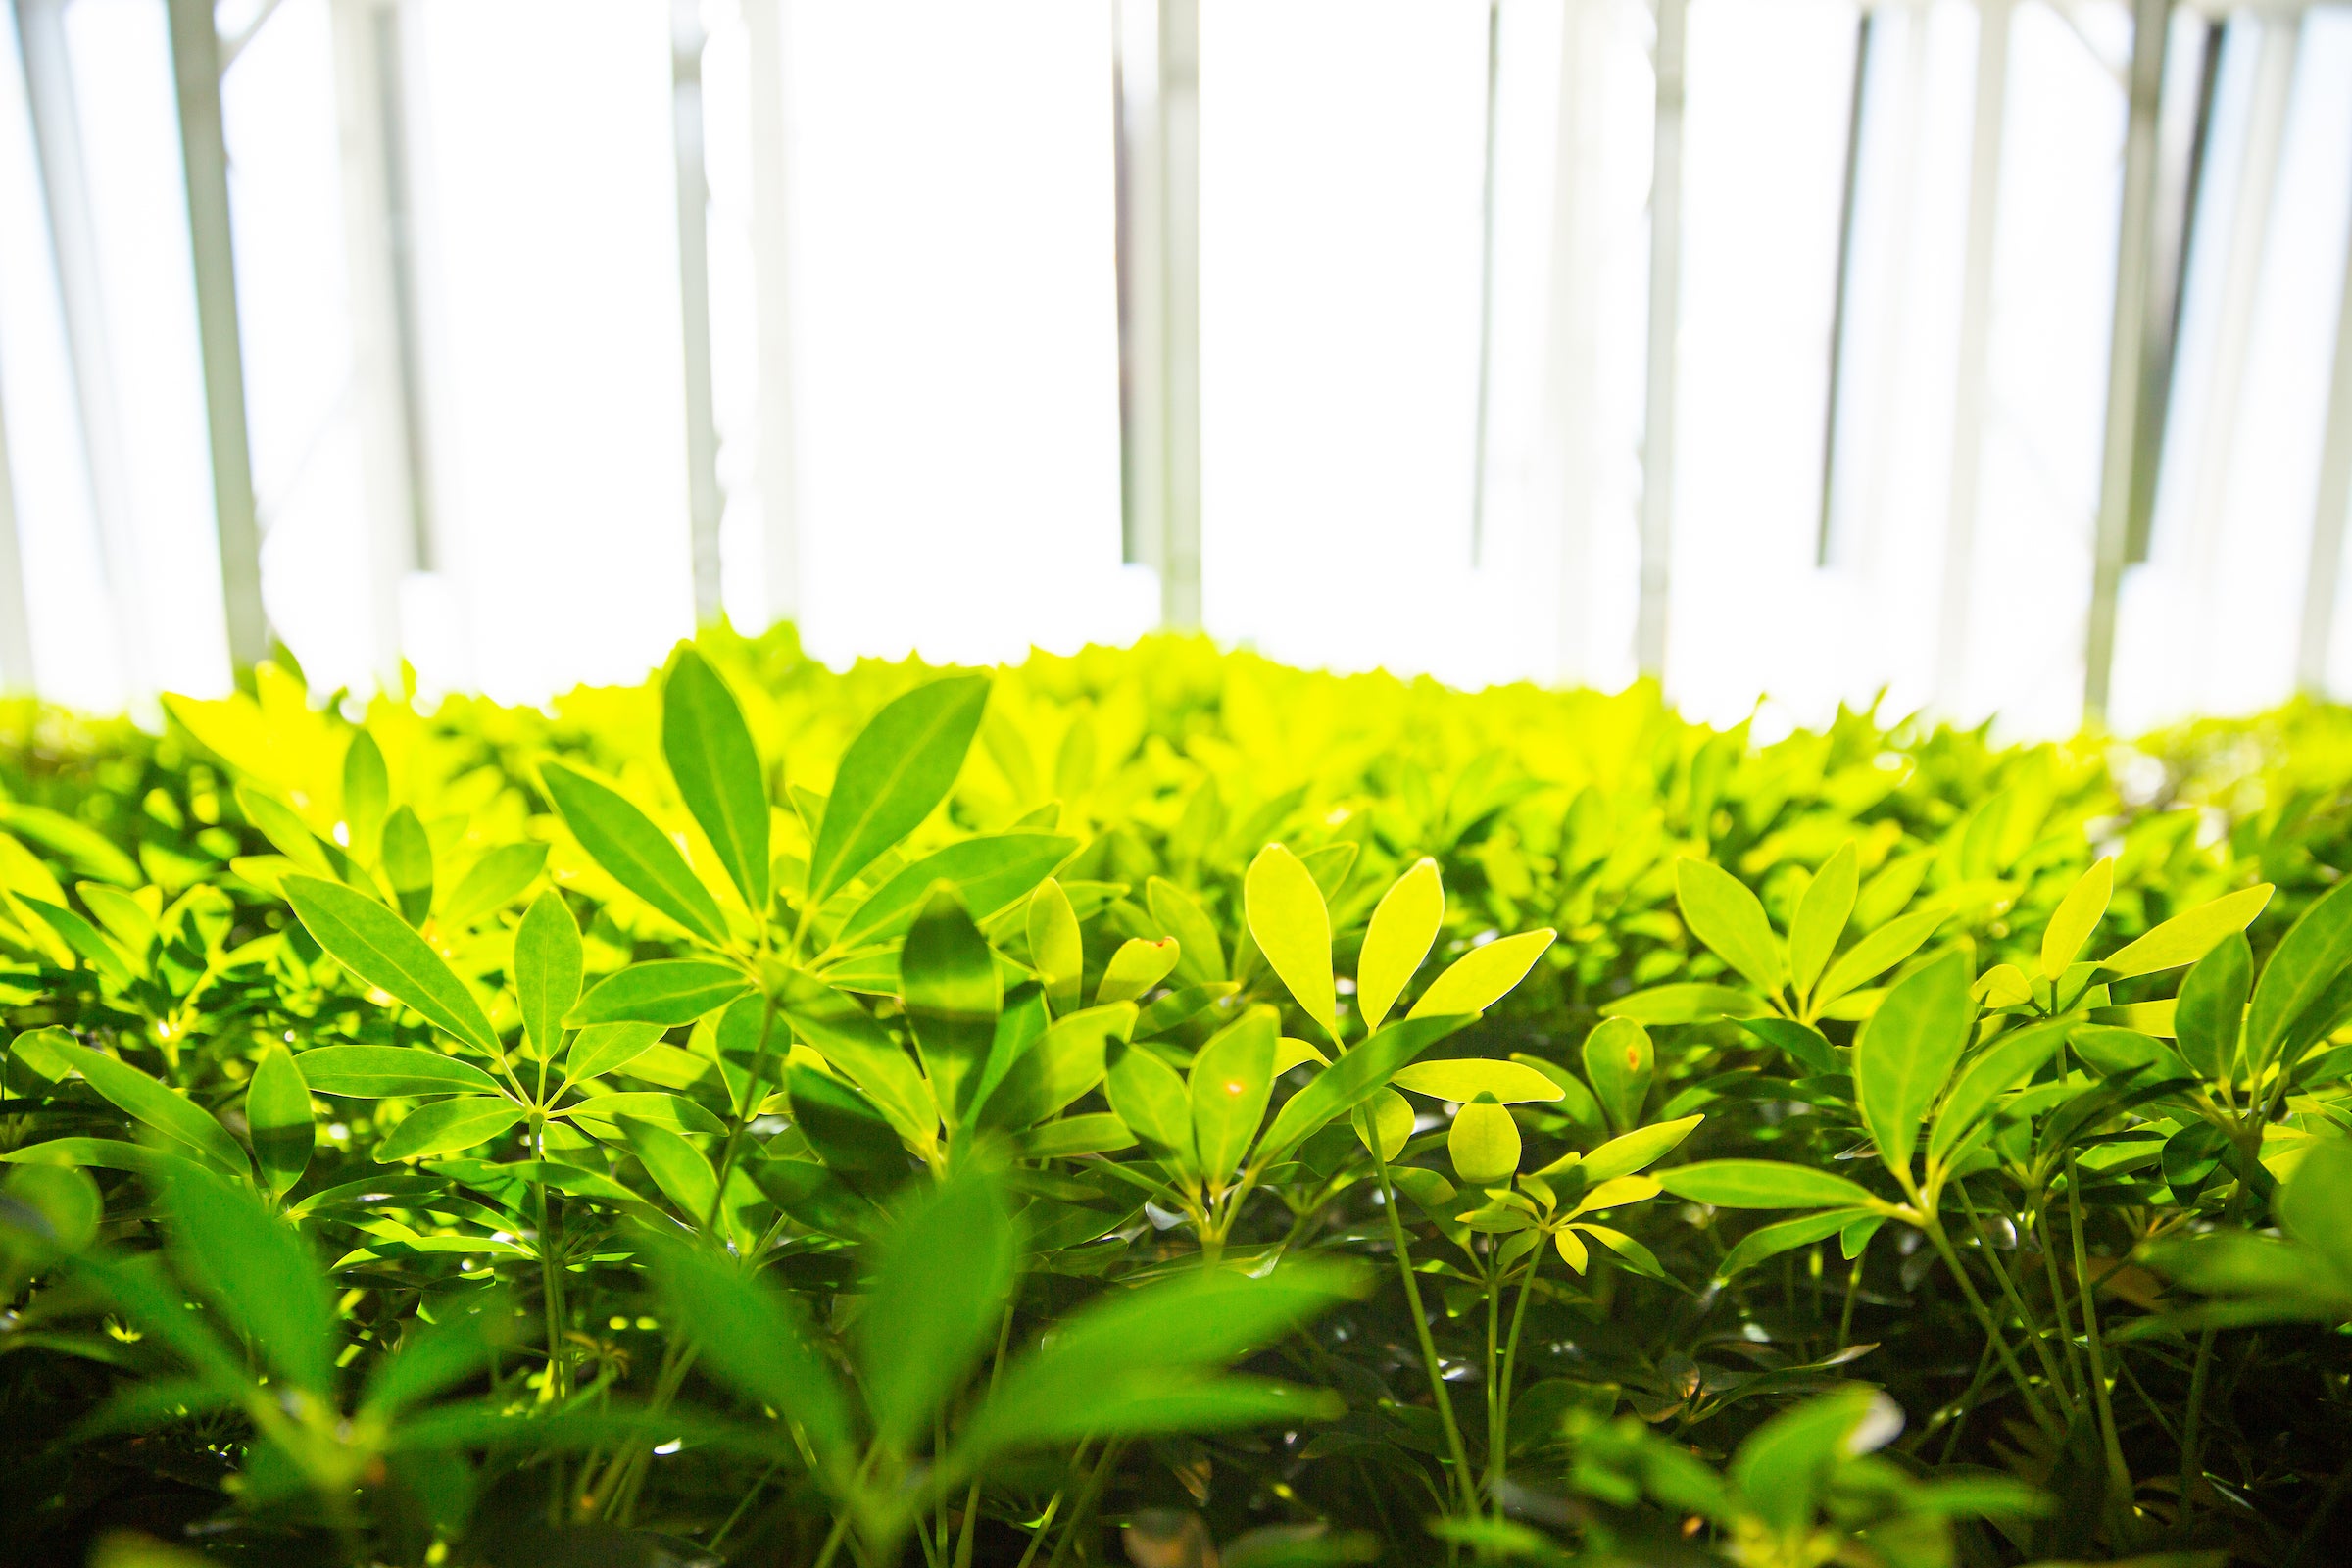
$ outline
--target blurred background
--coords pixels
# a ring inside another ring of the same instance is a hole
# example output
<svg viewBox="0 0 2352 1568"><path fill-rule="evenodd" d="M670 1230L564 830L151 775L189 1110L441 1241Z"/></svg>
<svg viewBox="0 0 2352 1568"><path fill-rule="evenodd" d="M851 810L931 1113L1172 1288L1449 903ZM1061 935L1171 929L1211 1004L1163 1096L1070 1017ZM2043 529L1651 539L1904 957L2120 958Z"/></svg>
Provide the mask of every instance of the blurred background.
<svg viewBox="0 0 2352 1568"><path fill-rule="evenodd" d="M2352 6L2140 0L0 0L0 682L85 707L149 710L157 691L212 692L280 640L320 691L395 680L532 702L578 682L636 679L701 618L796 619L814 653L992 661L1177 625L1306 664L1616 685L1651 673L1696 717L1816 723L1841 701L1933 710L2024 736L2256 709L2300 689L2352 691L2340 551L2352 479Z"/></svg>

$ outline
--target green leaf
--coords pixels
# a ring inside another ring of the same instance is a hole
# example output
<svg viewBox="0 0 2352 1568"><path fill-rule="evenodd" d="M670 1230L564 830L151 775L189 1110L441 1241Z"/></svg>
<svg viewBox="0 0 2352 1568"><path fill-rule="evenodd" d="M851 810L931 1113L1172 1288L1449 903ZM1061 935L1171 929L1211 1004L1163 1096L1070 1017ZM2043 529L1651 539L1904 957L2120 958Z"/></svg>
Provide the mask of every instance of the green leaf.
<svg viewBox="0 0 2352 1568"><path fill-rule="evenodd" d="M1391 1081L1396 1088L1464 1104L1486 1093L1499 1103L1547 1102L1563 1098L1563 1090L1548 1076L1522 1063L1477 1058L1454 1058L1443 1060L1414 1062L1398 1070Z"/></svg>
<svg viewBox="0 0 2352 1568"><path fill-rule="evenodd" d="M619 1069L638 1058L660 1041L666 1026L658 1023L626 1022L592 1025L576 1032L565 1061L565 1080L582 1083Z"/></svg>
<svg viewBox="0 0 2352 1568"><path fill-rule="evenodd" d="M691 645L679 645L662 688L662 744L664 758L684 801L754 917L764 917L769 904L770 851L769 808L759 752L737 701L725 683Z"/></svg>
<svg viewBox="0 0 2352 1568"><path fill-rule="evenodd" d="M2031 1078L2040 1067L2052 1064L2070 1026L2063 1020L2029 1027L2001 1037L1966 1064L1937 1112L1929 1145L1930 1156L1941 1160L1995 1107L2001 1097Z"/></svg>
<svg viewBox="0 0 2352 1568"><path fill-rule="evenodd" d="M1741 1017L1754 1012L1760 1004L1752 991L1708 983L1674 983L1638 991L1601 1004L1603 1017L1628 1019L1648 1025L1665 1025L1706 1021L1726 1017Z"/></svg>
<svg viewBox="0 0 2352 1568"><path fill-rule="evenodd" d="M1831 1394L1775 1416L1740 1444L1727 1474L1754 1510L1775 1530L1791 1533L1812 1526L1816 1507L1840 1464L1887 1442L1901 1429L1902 1413L1886 1395L1875 1390L1858 1388Z"/></svg>
<svg viewBox="0 0 2352 1568"><path fill-rule="evenodd" d="M1061 1320L1046 1347L1012 1365L962 1433L955 1455L965 1465L977 1465L1004 1449L1099 1434L1198 1430L1238 1422L1325 1418L1338 1414L1338 1401L1291 1393L1262 1401L1234 1400L1231 1380L1211 1379L1213 1370L1283 1340L1346 1300L1367 1295L1368 1282L1359 1269L1299 1259L1257 1279L1230 1269L1197 1271L1129 1292L1113 1292Z"/></svg>
<svg viewBox="0 0 2352 1568"><path fill-rule="evenodd" d="M1387 1087L1397 1070L1471 1021L1465 1015L1410 1018L1388 1025L1348 1053L1285 1102L1261 1141L1258 1158L1266 1163L1280 1158L1315 1132L1348 1112Z"/></svg>
<svg viewBox="0 0 2352 1568"><path fill-rule="evenodd" d="M2340 1139L2328 1138L2311 1144L2287 1181L2275 1193L2273 1204L2278 1223L2289 1236L2323 1253L2346 1284L2352 1284L2352 1236L2347 1236L2345 1218L2352 1213L2352 1147Z"/></svg>
<svg viewBox="0 0 2352 1568"><path fill-rule="evenodd" d="M381 833L380 863L397 899L403 917L413 925L421 925L430 910L434 884L434 862L431 845L420 820L412 808L404 805L386 817Z"/></svg>
<svg viewBox="0 0 2352 1568"><path fill-rule="evenodd" d="M1886 1166L1900 1175L1908 1171L1921 1124L1948 1081L1970 1038L1978 1009L1968 994L1970 977L1966 956L1953 952L1922 968L1891 989L1856 1039L1854 1072L1858 1109Z"/></svg>
<svg viewBox="0 0 2352 1568"><path fill-rule="evenodd" d="M272 1044L264 1053L249 1082L245 1100L245 1113L257 1164L272 1198L281 1198L299 1182L313 1155L316 1139L309 1088L301 1071L282 1044Z"/></svg>
<svg viewBox="0 0 2352 1568"><path fill-rule="evenodd" d="M627 890L694 935L717 946L727 941L726 923L713 895L694 873L676 845L634 805L604 784L552 760L539 769L546 792L579 842L600 866Z"/></svg>
<svg viewBox="0 0 2352 1568"><path fill-rule="evenodd" d="M2181 985L2175 1013L2176 1037L2183 1056L2208 1082L2225 1082L2234 1074L2240 1035L2251 986L2253 958L2250 945L2241 931L2226 934L2191 969Z"/></svg>
<svg viewBox="0 0 2352 1568"><path fill-rule="evenodd" d="M843 950L903 935L911 925L936 885L946 883L974 917L985 920L1030 893L1079 846L1075 839L1048 833L1005 833L963 840L932 854L894 874L851 913L831 945Z"/></svg>
<svg viewBox="0 0 2352 1568"><path fill-rule="evenodd" d="M529 886L543 868L549 847L542 842L502 846L485 853L468 870L443 904L438 921L444 931L463 930L510 903Z"/></svg>
<svg viewBox="0 0 2352 1568"><path fill-rule="evenodd" d="M1501 938L1475 948L1441 973L1410 1008L1409 1017L1480 1013L1520 983L1556 935L1549 927Z"/></svg>
<svg viewBox="0 0 2352 1568"><path fill-rule="evenodd" d="M848 1175L878 1177L883 1186L895 1186L908 1176L908 1157L899 1133L866 1098L850 1086L806 1065L794 1062L786 1070L786 1081L796 1126L829 1170Z"/></svg>
<svg viewBox="0 0 2352 1568"><path fill-rule="evenodd" d="M2040 951L2040 971L2043 978L2054 981L2065 975L2106 910L2112 895L2114 858L2102 858L2083 874L2063 898L2046 925Z"/></svg>
<svg viewBox="0 0 2352 1568"><path fill-rule="evenodd" d="M822 902L918 826L951 792L986 707L991 683L987 676L951 677L916 688L886 705L849 745L841 760L810 856L808 882L811 897Z"/></svg>
<svg viewBox="0 0 2352 1568"><path fill-rule="evenodd" d="M1850 839L1826 862L1808 886L1791 919L1789 933L1789 959L1792 981L1800 996L1810 990L1821 975L1852 914L1858 892L1858 856Z"/></svg>
<svg viewBox="0 0 2352 1568"><path fill-rule="evenodd" d="M97 971L119 987L129 987L135 978L125 958L114 943L74 910L25 895L19 895L20 902L32 909Z"/></svg>
<svg viewBox="0 0 2352 1568"><path fill-rule="evenodd" d="M936 888L906 937L901 959L902 997L925 1069L941 1108L952 1125L960 1124L968 1110L992 1046L1004 998L993 952L952 889Z"/></svg>
<svg viewBox="0 0 2352 1568"><path fill-rule="evenodd" d="M1328 907L1311 872L1284 845L1267 844L1252 860L1245 876L1246 924L1254 942L1303 1011L1337 1043L1338 1030Z"/></svg>
<svg viewBox="0 0 2352 1568"><path fill-rule="evenodd" d="M1764 1226L1743 1236L1717 1265L1713 1277L1722 1282L1771 1257L1835 1236L1868 1211L1846 1208L1829 1210Z"/></svg>
<svg viewBox="0 0 2352 1568"><path fill-rule="evenodd" d="M698 1227L712 1213L717 1194L717 1176L704 1153L676 1131L633 1116L619 1115L612 1120L629 1149L687 1224Z"/></svg>
<svg viewBox="0 0 2352 1568"><path fill-rule="evenodd" d="M1180 957L1179 943L1173 938L1152 939L1128 939L1113 955L1096 991L1097 1005L1138 999L1150 991L1175 970Z"/></svg>
<svg viewBox="0 0 2352 1568"><path fill-rule="evenodd" d="M1222 984L1230 978L1224 953L1215 925L1198 901L1188 892L1162 877L1152 876L1147 882L1147 904L1152 916L1163 932L1177 941L1180 956L1174 973L1182 980L1198 985Z"/></svg>
<svg viewBox="0 0 2352 1568"><path fill-rule="evenodd" d="M1777 996L1785 983L1783 956L1762 905L1745 885L1710 862L1685 858L1676 861L1677 900L1685 922L1693 934L1767 997Z"/></svg>
<svg viewBox="0 0 2352 1568"><path fill-rule="evenodd" d="M454 1093L496 1094L502 1092L496 1080L475 1065L420 1047L339 1046L319 1048L299 1054L294 1059L311 1092L349 1098L414 1098Z"/></svg>
<svg viewBox="0 0 2352 1568"><path fill-rule="evenodd" d="M1076 1010L1081 1003L1084 960L1081 930L1068 897L1057 881L1049 877L1032 895L1025 917L1032 964L1044 986L1049 1003L1056 1015Z"/></svg>
<svg viewBox="0 0 2352 1568"><path fill-rule="evenodd" d="M1131 1046L1111 1064L1105 1079L1105 1094L1111 1108L1138 1137L1165 1152L1187 1169L1198 1167L1193 1140L1190 1096L1185 1080L1148 1050Z"/></svg>
<svg viewBox="0 0 2352 1568"><path fill-rule="evenodd" d="M1642 1170L1680 1145L1704 1118L1703 1113L1691 1115L1640 1128L1608 1141L1573 1162L1588 1182L1597 1184Z"/></svg>
<svg viewBox="0 0 2352 1568"><path fill-rule="evenodd" d="M652 1268L670 1317L698 1348L708 1373L800 1425L822 1461L840 1462L854 1439L848 1398L798 1298L746 1275L726 1259L666 1239L651 1247Z"/></svg>
<svg viewBox="0 0 2352 1568"><path fill-rule="evenodd" d="M601 1123L612 1128L613 1136L617 1136L616 1119L627 1115L678 1133L714 1137L723 1135L728 1130L714 1113L696 1102L676 1094L660 1092L626 1092L595 1096L556 1113L581 1123Z"/></svg>
<svg viewBox="0 0 2352 1568"><path fill-rule="evenodd" d="M751 983L742 970L732 965L701 959L662 959L632 964L598 982L561 1021L571 1028L621 1022L655 1023L672 1027L691 1023L750 991Z"/></svg>
<svg viewBox="0 0 2352 1568"><path fill-rule="evenodd" d="M1895 918L1869 933L1832 963L1809 1000L1809 1007L1815 1013L1907 958L1949 917L1947 910L1926 909Z"/></svg>
<svg viewBox="0 0 2352 1568"><path fill-rule="evenodd" d="M242 1176L252 1169L244 1151L220 1123L178 1091L119 1060L77 1043L52 1041L47 1048L66 1060L102 1097L138 1121L168 1137L220 1169Z"/></svg>
<svg viewBox="0 0 2352 1568"><path fill-rule="evenodd" d="M1768 1016L1735 1020L1743 1030L1787 1054L1805 1069L1816 1075L1835 1075L1845 1070L1829 1041L1813 1026L1783 1017Z"/></svg>
<svg viewBox="0 0 2352 1568"><path fill-rule="evenodd" d="M374 1156L379 1163L427 1158L473 1149L508 1131L522 1120L525 1112L515 1102L503 1097L467 1096L437 1101L411 1113L377 1146Z"/></svg>
<svg viewBox="0 0 2352 1568"><path fill-rule="evenodd" d="M1351 1121L1358 1142L1370 1152L1376 1152L1383 1161L1399 1157L1413 1135L1417 1119L1411 1103L1392 1089L1382 1089L1356 1109Z"/></svg>
<svg viewBox="0 0 2352 1568"><path fill-rule="evenodd" d="M268 793L241 783L233 792L241 812L278 852L308 871L323 877L335 876L337 870L322 844L291 807ZM143 880L134 876L130 882Z"/></svg>
<svg viewBox="0 0 2352 1568"><path fill-rule="evenodd" d="M1016 1157L1031 1159L1054 1158L1112 1152L1137 1146L1138 1140L1115 1112L1083 1115L1039 1123L1020 1135L1014 1144Z"/></svg>
<svg viewBox="0 0 2352 1568"><path fill-rule="evenodd" d="M1278 1010L1262 1005L1250 1008L1204 1045L1193 1064L1189 1086L1195 1149L1202 1175L1213 1184L1223 1185L1237 1169L1260 1129L1269 1101L1280 1029Z"/></svg>
<svg viewBox="0 0 2352 1568"><path fill-rule="evenodd" d="M1665 1192L1720 1208L1773 1208L1876 1206L1878 1200L1859 1184L1827 1171L1785 1162L1748 1159L1724 1159L1682 1166L1652 1173Z"/></svg>
<svg viewBox="0 0 2352 1568"><path fill-rule="evenodd" d="M1612 1126L1622 1132L1639 1126L1654 1073L1654 1046L1645 1028L1629 1017L1607 1018L1588 1035L1581 1051L1587 1076Z"/></svg>
<svg viewBox="0 0 2352 1568"><path fill-rule="evenodd" d="M916 1198L880 1244L865 1307L852 1328L877 1442L903 1452L930 1435L933 1415L958 1388L986 1346L997 1337L998 1321L1013 1281L1017 1250L1015 1230L993 1184L965 1174Z"/></svg>
<svg viewBox="0 0 2352 1568"><path fill-rule="evenodd" d="M356 731L345 753L342 770L342 815L349 832L349 842L355 846L379 842L390 803L389 773L379 745L366 729Z"/></svg>
<svg viewBox="0 0 2352 1568"><path fill-rule="evenodd" d="M1482 1188L1505 1184L1517 1170L1522 1153L1522 1139L1508 1108L1488 1098L1463 1104L1455 1115L1447 1139L1448 1153L1458 1181L1466 1188Z"/></svg>
<svg viewBox="0 0 2352 1568"><path fill-rule="evenodd" d="M560 894L550 888L531 904L514 935L513 969L526 1039L537 1060L553 1059L562 1044L563 1019L579 998L585 962L584 946L574 919Z"/></svg>
<svg viewBox="0 0 2352 1568"><path fill-rule="evenodd" d="M1367 1029L1377 1029L1433 947L1443 921L1446 900L1437 861L1424 856L1388 890L1373 912L1358 959L1356 1005Z"/></svg>
<svg viewBox="0 0 2352 1568"><path fill-rule="evenodd" d="M902 1135L918 1142L937 1136L939 1112L931 1091L913 1060L891 1034L850 996L805 974L795 974L778 1006L797 1037L871 1097L876 1107Z"/></svg>
<svg viewBox="0 0 2352 1568"><path fill-rule="evenodd" d="M1109 1041L1127 1039L1136 1021L1133 1004L1118 1004L1078 1012L1054 1021L1031 1047L1019 1054L978 1108L977 1115L981 1124L1015 1131L1054 1115L1103 1081Z"/></svg>
<svg viewBox="0 0 2352 1568"><path fill-rule="evenodd" d="M145 881L138 865L110 840L86 824L55 810L19 802L0 802L0 824L56 852L90 875L119 886L137 887Z"/></svg>
<svg viewBox="0 0 2352 1568"><path fill-rule="evenodd" d="M2352 957L2352 882L2339 884L2312 904L2272 952L2254 990L2245 1024L2244 1052L2248 1067L2256 1073L2266 1066L2299 1015L2324 993Z"/></svg>
<svg viewBox="0 0 2352 1568"><path fill-rule="evenodd" d="M2243 931L2266 906L2274 890L2266 882L2200 905L2159 924L2101 962L2099 969L2120 979L2193 963L2230 933Z"/></svg>
<svg viewBox="0 0 2352 1568"><path fill-rule="evenodd" d="M297 1389L323 1396L330 1389L334 1315L326 1282L303 1238L291 1225L269 1214L248 1189L200 1168L178 1163L161 1178L170 1214L172 1264L229 1323L255 1346L275 1374Z"/></svg>
<svg viewBox="0 0 2352 1568"><path fill-rule="evenodd" d="M307 876L288 875L283 889L299 919L329 956L363 981L385 992L445 1032L493 1055L500 1050L497 1034L474 995L415 929L375 902L338 884Z"/></svg>

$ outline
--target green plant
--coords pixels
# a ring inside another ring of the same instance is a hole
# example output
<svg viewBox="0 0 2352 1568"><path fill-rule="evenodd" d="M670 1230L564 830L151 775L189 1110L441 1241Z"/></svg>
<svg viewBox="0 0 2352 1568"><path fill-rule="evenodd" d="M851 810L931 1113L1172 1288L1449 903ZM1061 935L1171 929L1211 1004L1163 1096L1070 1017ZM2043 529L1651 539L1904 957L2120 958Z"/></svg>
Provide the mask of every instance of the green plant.
<svg viewBox="0 0 2352 1568"><path fill-rule="evenodd" d="M1853 713L1769 745L1679 721L1643 687L1613 697L1310 675L1177 640L980 673L813 664L784 631L751 642L717 631L680 649L659 681L528 709L314 698L277 666L223 702L172 701L161 735L15 708L0 763L0 999L13 1036L0 1088L0 1396L11 1418L0 1560L517 1563L552 1557L882 1565L1491 1560L1969 1565L2217 1551L2261 1564L2317 1563L2352 1469L2340 1215L2352 1164L2352 911L2338 757L2352 721L2324 709L2152 739L2153 766L2096 741L2032 749Z"/></svg>

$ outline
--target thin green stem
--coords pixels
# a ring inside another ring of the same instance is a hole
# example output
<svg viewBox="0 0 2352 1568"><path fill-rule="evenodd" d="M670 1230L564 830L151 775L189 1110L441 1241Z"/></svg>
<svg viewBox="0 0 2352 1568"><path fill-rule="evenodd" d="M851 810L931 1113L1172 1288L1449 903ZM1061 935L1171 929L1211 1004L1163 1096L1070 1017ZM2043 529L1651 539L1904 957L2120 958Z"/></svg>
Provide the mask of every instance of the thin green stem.
<svg viewBox="0 0 2352 1568"><path fill-rule="evenodd" d="M1516 1361L1527 1310L1546 1243L1542 1239L1531 1251L1512 1315L1499 1383L1499 1410L1493 1424L1486 1492L1500 1516L1499 1489L1507 1474L1510 1405L1514 1390Z"/></svg>
<svg viewBox="0 0 2352 1568"><path fill-rule="evenodd" d="M1376 1125L1365 1117L1362 1130L1367 1131L1396 1261L1424 1361L1426 1373L1453 1465L1453 1489L1458 1504L1466 1518L1475 1511L1470 1494L1470 1467L1421 1298L1385 1155Z"/></svg>
<svg viewBox="0 0 2352 1568"><path fill-rule="evenodd" d="M1085 1485L1074 1503L1070 1517L1048 1564L1048 1568L1061 1568L1081 1532L1089 1523L1097 1502L1107 1485L1125 1446L1124 1440L1113 1440L1106 1444Z"/></svg>
<svg viewBox="0 0 2352 1568"><path fill-rule="evenodd" d="M1930 1214L1923 1228L1946 1264L2010 1377L2028 1410L2037 1425L2053 1438L2062 1435L2063 1428L2051 1415L2002 1335L1997 1321L1976 1288L1939 1223Z"/></svg>
<svg viewBox="0 0 2352 1568"><path fill-rule="evenodd" d="M1082 1463L1091 1439L1081 1441L1068 1462L1062 1483L1050 1497L1031 1533L1027 1547L1015 1568L1029 1568L1045 1540L1066 1493L1068 1476L1076 1473Z"/></svg>
<svg viewBox="0 0 2352 1568"><path fill-rule="evenodd" d="M2095 1287L2089 1275L2079 1193L2080 1184L2071 1151L2066 1157L2067 1191L2075 1266L2081 1301L2093 1396L2117 1506L2128 1508L2132 1490L2129 1471L2122 1453L2104 1363L2104 1348L2095 1301Z"/></svg>
<svg viewBox="0 0 2352 1568"><path fill-rule="evenodd" d="M1975 1209L1963 1182L1953 1182L1953 1189L1959 1196L1973 1233L2010 1309L2018 1319L2022 1332L2028 1337L2053 1392L2061 1391L2066 1386L2056 1358L2050 1349L2044 1335L2036 1329L2034 1318L2007 1269L2001 1262L1989 1232Z"/></svg>
<svg viewBox="0 0 2352 1568"><path fill-rule="evenodd" d="M2209 1389L2213 1348L2217 1333L2217 1327L2208 1324L2200 1333L2182 1420L2177 1526L2184 1535L2192 1516L2197 1484L2202 1478L2201 1444L2202 1407Z"/></svg>
<svg viewBox="0 0 2352 1568"><path fill-rule="evenodd" d="M956 1549L954 1556L955 1568L970 1568L974 1544L974 1535L981 1496L981 1480L975 1475L968 1489ZM1019 1304L1019 1285L1017 1280L1001 1324L989 1380L990 1394L995 1394L1008 1349L1015 1315Z"/></svg>

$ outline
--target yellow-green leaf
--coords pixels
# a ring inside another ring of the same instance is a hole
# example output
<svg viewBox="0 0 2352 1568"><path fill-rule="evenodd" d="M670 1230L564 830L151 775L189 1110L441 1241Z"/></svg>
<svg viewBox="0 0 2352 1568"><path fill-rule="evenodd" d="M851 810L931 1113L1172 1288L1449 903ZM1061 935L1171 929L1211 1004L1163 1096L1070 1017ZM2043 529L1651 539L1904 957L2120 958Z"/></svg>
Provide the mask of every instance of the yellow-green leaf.
<svg viewBox="0 0 2352 1568"><path fill-rule="evenodd" d="M1097 990L1096 1005L1137 999L1161 982L1176 967L1180 955L1179 943L1173 937L1152 941L1138 938L1127 941L1114 954Z"/></svg>
<svg viewBox="0 0 2352 1568"><path fill-rule="evenodd" d="M1437 861L1425 856L1386 892L1371 917L1358 961L1356 1004L1367 1030L1376 1029L1431 950L1442 924L1446 903Z"/></svg>
<svg viewBox="0 0 2352 1568"><path fill-rule="evenodd" d="M1407 1013L1413 1018L1481 1012L1519 984L1553 940L1556 933L1547 927L1492 941L1471 951L1440 974Z"/></svg>
<svg viewBox="0 0 2352 1568"><path fill-rule="evenodd" d="M1858 857L1850 840L1826 861L1799 901L1789 928L1789 960L1792 980L1799 994L1809 990L1819 978L1852 913L1858 891Z"/></svg>
<svg viewBox="0 0 2352 1568"><path fill-rule="evenodd" d="M1695 936L1767 996L1777 996L1784 982L1783 963L1778 943L1762 906L1752 891L1727 872L1709 862L1686 858L1676 862L1677 901L1686 923Z"/></svg>
<svg viewBox="0 0 2352 1568"><path fill-rule="evenodd" d="M1049 1003L1057 1015L1076 1009L1081 1002L1083 956L1081 929L1067 895L1056 879L1048 878L1036 889L1029 902L1026 918L1031 963L1044 985Z"/></svg>
<svg viewBox="0 0 2352 1568"><path fill-rule="evenodd" d="M2040 972L2045 979L2057 980L2074 961L2107 908L2112 893L2114 858L2102 858L2082 876L2060 903L2046 925L2040 951Z"/></svg>
<svg viewBox="0 0 2352 1568"><path fill-rule="evenodd" d="M1333 977L1330 919L1323 894L1310 870L1283 845L1267 844L1253 859L1244 878L1247 924L1260 951L1305 1013L1337 1041L1336 988Z"/></svg>
<svg viewBox="0 0 2352 1568"><path fill-rule="evenodd" d="M2159 924L2104 960L2099 967L2104 972L2121 979L2194 963L2226 936L2244 930L2267 906L2274 888L2265 882L2200 905Z"/></svg>

